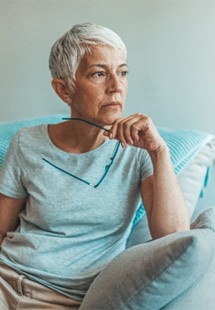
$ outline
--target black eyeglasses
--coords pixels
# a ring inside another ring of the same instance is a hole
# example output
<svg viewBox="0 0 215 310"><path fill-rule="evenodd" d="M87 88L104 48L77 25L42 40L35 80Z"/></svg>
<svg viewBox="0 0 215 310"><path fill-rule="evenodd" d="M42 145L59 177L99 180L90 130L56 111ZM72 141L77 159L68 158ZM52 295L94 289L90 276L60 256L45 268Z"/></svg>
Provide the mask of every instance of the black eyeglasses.
<svg viewBox="0 0 215 310"><path fill-rule="evenodd" d="M48 160L44 158L41 159L58 170L74 178L88 185L94 187L92 188L97 188L102 182L106 176L109 170L113 163L119 149L120 143L120 141L118 141L115 146L112 156L110 158L110 162L109 164L105 166L105 170L102 176L96 184L93 184L93 183L83 179L65 170L54 164ZM106 131L110 131L109 130L96 124L90 122L82 119L76 118L62 118L65 120L77 120L82 121L89 124L102 129Z"/></svg>

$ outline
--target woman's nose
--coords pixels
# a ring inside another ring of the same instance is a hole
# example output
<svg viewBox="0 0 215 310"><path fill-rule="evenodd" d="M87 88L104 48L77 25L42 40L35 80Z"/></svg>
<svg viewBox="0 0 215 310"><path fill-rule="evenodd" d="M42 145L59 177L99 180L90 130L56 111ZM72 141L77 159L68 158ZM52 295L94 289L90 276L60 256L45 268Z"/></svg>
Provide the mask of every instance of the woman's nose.
<svg viewBox="0 0 215 310"><path fill-rule="evenodd" d="M115 74L116 75L111 75L111 77L109 79L107 87L107 92L110 93L114 93L114 92L118 93L122 92L123 88L122 81L121 81L119 76Z"/></svg>

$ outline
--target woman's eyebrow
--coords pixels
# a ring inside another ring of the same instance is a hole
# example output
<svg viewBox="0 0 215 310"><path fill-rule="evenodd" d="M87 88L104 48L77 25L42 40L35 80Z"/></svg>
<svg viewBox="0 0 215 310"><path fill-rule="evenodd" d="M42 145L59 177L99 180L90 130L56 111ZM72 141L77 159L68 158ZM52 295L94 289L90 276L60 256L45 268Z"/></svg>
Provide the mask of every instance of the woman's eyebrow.
<svg viewBox="0 0 215 310"><path fill-rule="evenodd" d="M95 67L99 67L104 68L104 69L108 67L108 65L102 64L93 64L91 65L87 68L91 68L95 66ZM118 66L118 68L120 68L126 66L128 69L128 65L125 63Z"/></svg>

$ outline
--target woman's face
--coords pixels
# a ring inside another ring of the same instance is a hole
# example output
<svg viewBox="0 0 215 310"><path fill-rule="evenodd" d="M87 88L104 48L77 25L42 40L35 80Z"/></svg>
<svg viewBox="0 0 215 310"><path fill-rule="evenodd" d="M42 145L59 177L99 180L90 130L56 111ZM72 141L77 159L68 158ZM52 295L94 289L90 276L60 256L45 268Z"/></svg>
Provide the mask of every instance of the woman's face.
<svg viewBox="0 0 215 310"><path fill-rule="evenodd" d="M127 90L128 87L127 78L128 69L126 64L126 60L123 51L107 46L100 46L92 49L92 54L87 53L81 61L76 73L75 90L70 94L72 111L72 117L76 117L86 119L104 125L111 125L116 119L120 117L125 105Z"/></svg>

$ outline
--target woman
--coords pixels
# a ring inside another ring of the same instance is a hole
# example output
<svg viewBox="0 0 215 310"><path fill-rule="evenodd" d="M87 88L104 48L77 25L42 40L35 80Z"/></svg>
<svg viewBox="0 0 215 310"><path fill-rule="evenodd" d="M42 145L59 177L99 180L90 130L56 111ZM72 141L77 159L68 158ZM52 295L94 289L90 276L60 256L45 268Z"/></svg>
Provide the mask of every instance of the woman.
<svg viewBox="0 0 215 310"><path fill-rule="evenodd" d="M126 61L126 48L119 36L109 29L94 24L86 23L75 26L57 41L52 48L50 56L50 70L53 78L52 85L56 93L71 108L71 118L56 125L42 125L21 130L14 138L8 151L0 177L0 218L1 246L0 263L2 282L0 296L1 309L70 309L79 307L92 282L111 260L125 250L126 242L131 230L134 217L142 198L147 214L151 235L155 239L177 231L189 230L188 208L178 185L171 163L168 149L149 117L139 112L127 117L121 116L125 105L128 84L127 79L128 67Z"/></svg>

